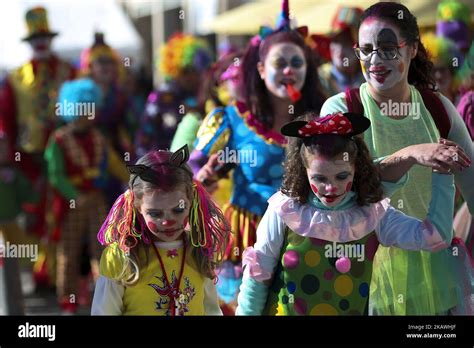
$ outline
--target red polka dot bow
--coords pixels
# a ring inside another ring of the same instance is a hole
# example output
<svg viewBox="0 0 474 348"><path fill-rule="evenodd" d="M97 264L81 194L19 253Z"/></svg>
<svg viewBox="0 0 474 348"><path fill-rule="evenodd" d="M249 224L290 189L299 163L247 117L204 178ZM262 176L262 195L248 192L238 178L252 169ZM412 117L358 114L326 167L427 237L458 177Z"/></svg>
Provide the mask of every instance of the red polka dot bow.
<svg viewBox="0 0 474 348"><path fill-rule="evenodd" d="M348 118L344 116L341 112L339 112L327 116L321 119L313 120L309 122L304 126L298 130L299 135L307 137L319 134L333 134L346 135L353 132L353 128L351 123Z"/></svg>

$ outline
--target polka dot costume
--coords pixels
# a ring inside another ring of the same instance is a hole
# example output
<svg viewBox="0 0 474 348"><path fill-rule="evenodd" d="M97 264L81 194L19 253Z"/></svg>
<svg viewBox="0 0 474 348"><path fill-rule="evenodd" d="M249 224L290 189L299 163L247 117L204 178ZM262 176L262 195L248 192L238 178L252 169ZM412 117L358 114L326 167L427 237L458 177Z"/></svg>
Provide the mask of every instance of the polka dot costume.
<svg viewBox="0 0 474 348"><path fill-rule="evenodd" d="M271 315L362 315L366 313L372 269L372 260L378 245L375 233L370 234L360 240L348 243L334 243L312 238L303 237L287 229L287 237L283 245L281 255L281 261L276 271L265 312ZM338 260L347 255L350 266L348 270L337 266ZM346 250L353 250L352 254L346 252L343 256L342 246L349 246ZM336 244L336 251L332 250Z"/></svg>

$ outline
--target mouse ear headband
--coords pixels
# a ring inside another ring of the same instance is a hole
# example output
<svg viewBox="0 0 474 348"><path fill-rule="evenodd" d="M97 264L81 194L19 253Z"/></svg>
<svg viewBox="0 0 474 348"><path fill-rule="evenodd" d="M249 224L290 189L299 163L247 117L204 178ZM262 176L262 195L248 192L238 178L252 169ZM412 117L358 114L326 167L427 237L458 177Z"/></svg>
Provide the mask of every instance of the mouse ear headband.
<svg viewBox="0 0 474 348"><path fill-rule="evenodd" d="M286 124L281 128L281 133L286 136L306 139L323 134L334 134L348 137L352 137L356 135L361 134L367 130L370 126L370 120L361 114L337 112L326 116L309 121L293 121Z"/></svg>

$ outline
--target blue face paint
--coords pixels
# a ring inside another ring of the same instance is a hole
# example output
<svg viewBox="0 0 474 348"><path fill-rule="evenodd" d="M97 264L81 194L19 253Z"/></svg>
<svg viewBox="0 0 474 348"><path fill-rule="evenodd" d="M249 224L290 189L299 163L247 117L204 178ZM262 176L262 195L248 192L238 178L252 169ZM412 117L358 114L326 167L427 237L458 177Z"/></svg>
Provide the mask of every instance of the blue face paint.
<svg viewBox="0 0 474 348"><path fill-rule="evenodd" d="M270 49L264 62L264 75L265 84L269 92L278 97L284 99L291 99L286 85L292 85L295 91L301 91L304 85L306 76L307 64L303 50L295 44L287 42L284 42L273 45Z"/></svg>

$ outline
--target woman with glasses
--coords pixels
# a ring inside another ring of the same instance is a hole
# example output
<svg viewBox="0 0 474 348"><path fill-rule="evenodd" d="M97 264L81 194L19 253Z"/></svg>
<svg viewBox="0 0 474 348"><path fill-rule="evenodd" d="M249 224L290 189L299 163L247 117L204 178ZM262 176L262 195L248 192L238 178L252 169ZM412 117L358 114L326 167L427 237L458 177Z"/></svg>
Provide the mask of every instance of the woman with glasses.
<svg viewBox="0 0 474 348"><path fill-rule="evenodd" d="M363 135L373 157L388 156L380 163L384 174L390 176L390 169L398 165L415 166L409 171L410 178L405 186L392 196L392 205L407 214L421 219L427 213L431 196L431 169L454 173L455 181L471 212L474 212L474 169L469 165L474 153L474 149L467 130L453 104L443 95L434 91L435 83L432 74L433 64L429 61L426 50L420 40L419 30L416 19L405 6L397 3L380 2L366 9L362 16L359 29L359 39L354 49L356 55L359 59L366 82L362 84L358 90L335 95L326 101L321 111L323 115L339 111L345 112L356 107L362 108L365 116L370 119L372 127ZM374 272L370 289L370 313L386 315L437 315L449 313L459 302L456 295L471 296L472 292L471 286L462 287L457 277L450 270L446 253L455 252L454 248L431 254L420 251L405 251L397 248L379 246L374 261Z"/></svg>

